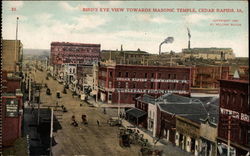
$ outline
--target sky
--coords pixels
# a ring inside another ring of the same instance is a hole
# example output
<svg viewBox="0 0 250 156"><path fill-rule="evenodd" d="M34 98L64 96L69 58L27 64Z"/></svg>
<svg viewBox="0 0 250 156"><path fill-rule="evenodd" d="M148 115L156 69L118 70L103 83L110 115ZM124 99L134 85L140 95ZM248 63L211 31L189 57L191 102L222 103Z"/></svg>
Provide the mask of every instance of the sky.
<svg viewBox="0 0 250 156"><path fill-rule="evenodd" d="M35 1L3 1L2 14L2 35L3 39L15 39L16 29L16 18L19 17L18 24L18 38L23 44L24 48L39 49L50 49L50 44L55 41L64 42L73 42L101 44L101 49L106 50L110 49L114 50L119 49L123 44L123 50L136 50L138 49L155 54L159 52L159 45L166 37L174 37L174 43L162 44L162 52L171 51L179 52L188 46L188 33L187 28L190 28L191 40L191 48L198 47L207 47L232 48L237 57L248 57L248 2L246 1L180 1L158 1L154 2L146 1L69 1ZM127 8L146 8L149 12L142 12L128 11ZM195 9L196 12L179 12L180 8ZM111 8L123 8L125 11L115 12ZM174 12L159 12L159 9L168 9ZM223 9L233 9L235 12L223 12ZM110 10L105 12L100 8L107 8Z"/></svg>

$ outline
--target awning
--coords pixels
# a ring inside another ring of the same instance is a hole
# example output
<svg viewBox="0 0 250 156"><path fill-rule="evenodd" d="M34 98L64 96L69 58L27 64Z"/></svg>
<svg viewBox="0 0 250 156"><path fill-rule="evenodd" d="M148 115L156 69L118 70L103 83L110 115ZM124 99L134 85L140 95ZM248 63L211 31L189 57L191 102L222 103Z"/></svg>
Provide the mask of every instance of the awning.
<svg viewBox="0 0 250 156"><path fill-rule="evenodd" d="M144 111L137 108L132 108L128 110L125 112L129 115L133 116L137 118L141 117L147 114L148 113Z"/></svg>

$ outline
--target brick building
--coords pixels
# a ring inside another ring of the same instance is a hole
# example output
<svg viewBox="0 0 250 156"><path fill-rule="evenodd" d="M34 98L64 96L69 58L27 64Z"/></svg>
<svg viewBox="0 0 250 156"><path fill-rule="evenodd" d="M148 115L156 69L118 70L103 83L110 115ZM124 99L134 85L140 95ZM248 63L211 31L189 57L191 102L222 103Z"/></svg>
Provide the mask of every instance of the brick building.
<svg viewBox="0 0 250 156"><path fill-rule="evenodd" d="M230 59L234 59L235 57L235 56L232 49L230 48L217 48L211 47L213 48L195 48L183 49L182 52L183 58L190 58L190 57L206 59L220 60L223 59L227 60Z"/></svg>
<svg viewBox="0 0 250 156"><path fill-rule="evenodd" d="M219 116L218 135L217 139L219 148L222 149L224 148L227 149L228 137L230 137L231 147L231 152L236 153L236 156L246 155L250 150L250 117L249 92L249 81L239 80L220 80L220 112ZM223 154L223 150L219 150L219 154ZM230 130L230 136L228 135Z"/></svg>
<svg viewBox="0 0 250 156"><path fill-rule="evenodd" d="M52 42L51 45L51 63L55 65L56 64L62 64L67 63L76 64L80 64L91 65L98 62L100 57L100 44L89 44L79 43L59 42Z"/></svg>
<svg viewBox="0 0 250 156"><path fill-rule="evenodd" d="M2 40L3 44L2 42L3 49L2 54L2 70L4 70L10 72L16 72L20 71L22 63L23 51L23 46L20 40Z"/></svg>
<svg viewBox="0 0 250 156"><path fill-rule="evenodd" d="M211 88L209 89L215 88L219 89L219 79L228 79L229 77L229 67L227 66L219 67L221 66L196 66L192 68L192 87L197 88Z"/></svg>
<svg viewBox="0 0 250 156"><path fill-rule="evenodd" d="M109 103L117 104L118 102L122 104L135 104L134 99L139 96L143 94L148 94L157 97L164 94L169 93L175 93L186 96L190 96L191 76L191 69L184 67L169 67L149 66L127 65L118 65L114 64L112 65L102 64L99 68L99 76L98 80L99 92L99 97L102 102Z"/></svg>
<svg viewBox="0 0 250 156"><path fill-rule="evenodd" d="M52 41L51 46L50 62L53 67L53 70L54 74L52 75L58 76L60 71L61 73L63 70L63 64L68 64L89 65L97 64L100 58L100 44L91 44L79 43L59 42L53 42Z"/></svg>
<svg viewBox="0 0 250 156"><path fill-rule="evenodd" d="M22 117L23 107L23 95L21 91L22 69L22 56L23 58L22 43L18 40L2 40L3 45L2 58L3 56L2 77L2 97L1 95L2 105L1 115L2 121L2 134L1 136L3 141L2 146L9 146L13 144L15 140L21 136Z"/></svg>

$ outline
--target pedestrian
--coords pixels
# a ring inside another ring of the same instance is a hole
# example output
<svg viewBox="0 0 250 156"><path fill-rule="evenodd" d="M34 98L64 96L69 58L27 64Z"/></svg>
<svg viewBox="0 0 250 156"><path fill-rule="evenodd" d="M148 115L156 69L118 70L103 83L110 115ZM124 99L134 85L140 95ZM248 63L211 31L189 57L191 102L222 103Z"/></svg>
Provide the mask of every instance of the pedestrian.
<svg viewBox="0 0 250 156"><path fill-rule="evenodd" d="M34 111L34 107L35 106L31 105L31 112L33 116Z"/></svg>
<svg viewBox="0 0 250 156"><path fill-rule="evenodd" d="M100 125L100 123L98 119L97 122L98 128Z"/></svg>

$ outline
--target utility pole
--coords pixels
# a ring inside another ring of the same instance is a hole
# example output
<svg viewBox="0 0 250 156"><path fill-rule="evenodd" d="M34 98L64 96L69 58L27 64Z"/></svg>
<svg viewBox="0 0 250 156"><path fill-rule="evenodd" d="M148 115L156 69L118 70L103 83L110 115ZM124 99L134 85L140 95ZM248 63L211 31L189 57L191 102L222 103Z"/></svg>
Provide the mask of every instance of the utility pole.
<svg viewBox="0 0 250 156"><path fill-rule="evenodd" d="M32 80L29 74L29 103L31 100L31 80Z"/></svg>
<svg viewBox="0 0 250 156"><path fill-rule="evenodd" d="M120 120L120 91L118 91L118 120Z"/></svg>
<svg viewBox="0 0 250 156"><path fill-rule="evenodd" d="M52 148L53 134L53 108L51 108L51 123L50 136L50 156L52 156Z"/></svg>
<svg viewBox="0 0 250 156"><path fill-rule="evenodd" d="M37 122L38 120L38 126L40 122L40 89L39 87L39 91L38 104L38 117Z"/></svg>
<svg viewBox="0 0 250 156"><path fill-rule="evenodd" d="M231 115L228 115L228 139L227 152L227 156L230 156L230 150L231 136Z"/></svg>
<svg viewBox="0 0 250 156"><path fill-rule="evenodd" d="M15 63L19 62L16 60L18 59L17 56L17 50L18 46L17 48L17 43L18 35L17 37L18 33L18 21L19 17L17 17L16 24L16 33L15 46ZM16 68L15 66L15 70L16 72Z"/></svg>

